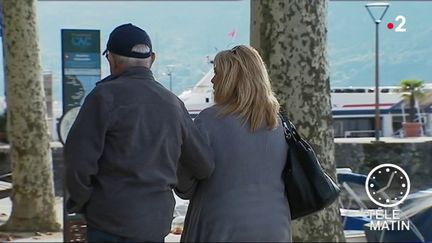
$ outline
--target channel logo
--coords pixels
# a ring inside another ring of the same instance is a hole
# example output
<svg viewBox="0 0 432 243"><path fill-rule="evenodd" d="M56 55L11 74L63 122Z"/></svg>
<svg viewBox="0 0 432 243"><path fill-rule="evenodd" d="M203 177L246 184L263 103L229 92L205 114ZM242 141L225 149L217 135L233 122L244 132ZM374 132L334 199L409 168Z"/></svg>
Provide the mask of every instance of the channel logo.
<svg viewBox="0 0 432 243"><path fill-rule="evenodd" d="M406 21L406 17L402 15L398 15L395 19L395 23L396 21L397 23L396 29L395 27L395 24L391 22L387 24L387 28L390 30L392 30L394 28L395 28L394 30L396 32L405 32L408 30L405 27Z"/></svg>
<svg viewBox="0 0 432 243"><path fill-rule="evenodd" d="M400 167L396 165L392 164L383 164L378 166L371 170L367 177L365 187L368 197L377 205L383 207L393 207L397 206L403 202L409 194L410 190L410 180L406 172Z"/></svg>

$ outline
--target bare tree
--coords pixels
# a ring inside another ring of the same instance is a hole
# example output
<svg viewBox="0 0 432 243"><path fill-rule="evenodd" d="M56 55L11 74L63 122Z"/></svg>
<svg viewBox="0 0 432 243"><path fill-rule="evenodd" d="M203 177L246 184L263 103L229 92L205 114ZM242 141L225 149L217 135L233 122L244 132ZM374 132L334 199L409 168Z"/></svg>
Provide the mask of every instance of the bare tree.
<svg viewBox="0 0 432 243"><path fill-rule="evenodd" d="M251 43L261 54L268 68L274 89L283 108L287 111L288 117L292 120L300 132L313 146L323 166L334 179L335 175L334 146L331 109L328 64L326 53L326 36L327 32L326 21L327 1L281 0L251 0ZM313 242L322 241L327 242L344 241L344 237L337 203L319 213L293 222L293 240Z"/></svg>
<svg viewBox="0 0 432 243"><path fill-rule="evenodd" d="M1 230L16 231L54 231L59 230L60 226L56 220L54 191L53 186L52 163L49 134L46 119L46 112L42 82L42 71L40 62L36 16L36 0L5 0L3 4L4 26L4 38L6 62L7 100L8 138L10 142L10 156L12 167L13 188L11 197L12 203L12 213L7 222L1 226Z"/></svg>

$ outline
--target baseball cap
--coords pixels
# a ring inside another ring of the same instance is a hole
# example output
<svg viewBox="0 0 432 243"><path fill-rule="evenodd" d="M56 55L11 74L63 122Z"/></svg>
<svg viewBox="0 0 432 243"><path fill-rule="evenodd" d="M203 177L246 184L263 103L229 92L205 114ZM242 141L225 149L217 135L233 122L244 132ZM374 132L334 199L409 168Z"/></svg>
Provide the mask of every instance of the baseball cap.
<svg viewBox="0 0 432 243"><path fill-rule="evenodd" d="M147 33L142 29L130 23L124 24L117 27L111 32L108 40L106 49L103 53L104 56L108 51L122 56L138 58L147 58L151 56L152 52L152 47L151 40ZM149 47L149 51L145 53L137 52L132 51L133 47L140 44L143 44Z"/></svg>

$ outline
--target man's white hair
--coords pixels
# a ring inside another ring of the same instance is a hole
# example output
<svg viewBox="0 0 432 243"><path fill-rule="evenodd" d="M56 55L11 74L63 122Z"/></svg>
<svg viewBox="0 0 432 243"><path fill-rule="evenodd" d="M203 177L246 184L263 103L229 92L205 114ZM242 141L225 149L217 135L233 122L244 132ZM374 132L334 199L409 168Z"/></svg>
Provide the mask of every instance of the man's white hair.
<svg viewBox="0 0 432 243"><path fill-rule="evenodd" d="M150 52L150 48L147 45L143 44L138 44L140 45L136 45L132 48L132 52L142 53L142 54Z"/></svg>
<svg viewBox="0 0 432 243"><path fill-rule="evenodd" d="M122 56L114 53L111 53L111 54L116 62L128 68L128 67L139 66L144 66L150 68L151 64L151 57L145 58L138 58ZM147 45L143 44L138 44L140 45L136 45L132 48L132 52L141 53L147 53L151 50L150 49Z"/></svg>

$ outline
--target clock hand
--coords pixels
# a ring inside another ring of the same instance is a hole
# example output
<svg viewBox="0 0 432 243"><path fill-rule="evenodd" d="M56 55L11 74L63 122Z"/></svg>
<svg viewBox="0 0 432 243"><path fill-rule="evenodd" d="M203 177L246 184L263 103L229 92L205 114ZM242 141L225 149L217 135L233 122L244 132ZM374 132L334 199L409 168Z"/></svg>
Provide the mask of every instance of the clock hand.
<svg viewBox="0 0 432 243"><path fill-rule="evenodd" d="M393 172L390 177L388 182L386 186L382 188L375 192L378 193L379 193L385 190L390 187L392 181L394 177L395 173Z"/></svg>

